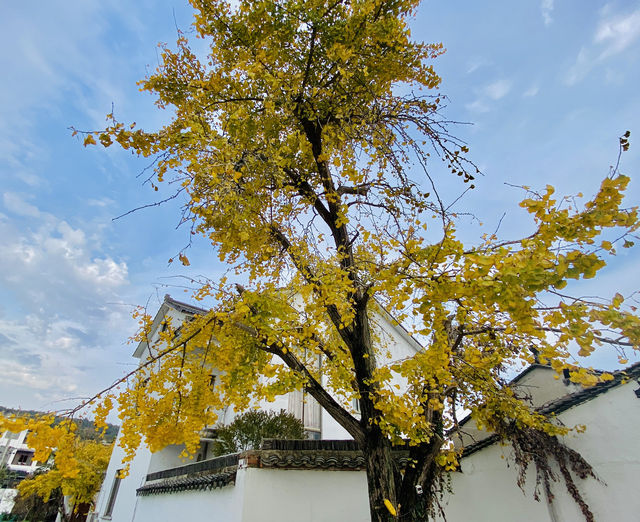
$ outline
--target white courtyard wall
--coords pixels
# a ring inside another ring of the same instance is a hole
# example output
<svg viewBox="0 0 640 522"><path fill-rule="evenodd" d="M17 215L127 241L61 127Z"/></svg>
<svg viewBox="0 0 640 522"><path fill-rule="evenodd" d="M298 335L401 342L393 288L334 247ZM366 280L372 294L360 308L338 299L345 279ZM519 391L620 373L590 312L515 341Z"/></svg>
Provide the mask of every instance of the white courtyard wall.
<svg viewBox="0 0 640 522"><path fill-rule="evenodd" d="M365 472L351 471L297 470L284 470L245 468L238 470L235 485L208 491L187 491L139 497L133 522L157 522L165 520L181 520L195 522L370 522L366 486Z"/></svg>
<svg viewBox="0 0 640 522"><path fill-rule="evenodd" d="M584 434L569 434L564 442L584 456L592 466L600 481L589 478L585 480L576 479L577 486L599 522L637 520L640 512L640 496L637 491L637 482L640 475L640 448L637 437L640 426L640 401L633 392L638 383L631 381L561 413L557 418L568 427L583 424L588 427ZM445 501L448 522L465 522L471 520L489 520L493 522L530 521L540 522L579 521L584 519L577 505L567 492L563 481L553 483L554 503L549 507L541 490L541 502L534 501L535 471L529 468L524 494L516 485L516 468L510 460L512 448L495 444L462 459L462 472L452 474L452 494Z"/></svg>
<svg viewBox="0 0 640 522"><path fill-rule="evenodd" d="M183 522L241 522L242 514L244 490L244 482L242 473L238 473L236 484L208 491L185 491L168 494L151 495L139 497L138 504L133 522L159 522L173 520Z"/></svg>
<svg viewBox="0 0 640 522"><path fill-rule="evenodd" d="M241 522L370 522L366 478L364 471L282 470L249 468L242 471L245 483L244 506Z"/></svg>

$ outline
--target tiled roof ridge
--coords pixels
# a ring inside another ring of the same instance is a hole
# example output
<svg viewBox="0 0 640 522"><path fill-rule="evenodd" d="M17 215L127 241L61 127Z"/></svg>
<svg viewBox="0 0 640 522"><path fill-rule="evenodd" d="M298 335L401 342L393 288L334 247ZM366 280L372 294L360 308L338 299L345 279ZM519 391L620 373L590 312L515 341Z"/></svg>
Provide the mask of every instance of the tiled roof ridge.
<svg viewBox="0 0 640 522"><path fill-rule="evenodd" d="M344 470L365 470L365 460L364 455L355 442L347 440L299 441L269 439L266 450L263 444L262 449L244 452L240 456L240 465L257 468L306 469ZM409 460L409 450L404 448L394 448L392 454L394 459L400 467L406 466ZM303 442L318 443L307 445L294 444Z"/></svg>
<svg viewBox="0 0 640 522"><path fill-rule="evenodd" d="M604 381L585 389L561 397L548 402L535 410L544 414L559 414L573 407L584 403L632 379L640 377L640 361L624 369L612 372L613 379L608 381ZM492 434L484 439L464 447L462 457L468 456L500 440L497 434Z"/></svg>
<svg viewBox="0 0 640 522"><path fill-rule="evenodd" d="M148 474L146 477L147 482L163 479L167 479L189 475L218 473L237 466L239 458L239 453L234 453L213 458L160 471Z"/></svg>
<svg viewBox="0 0 640 522"><path fill-rule="evenodd" d="M223 487L235 482L236 476L236 470L231 470L220 473L215 473L189 476L163 480L159 482L151 484L146 484L136 490L136 496L144 496L156 494L172 493L189 490L209 490Z"/></svg>
<svg viewBox="0 0 640 522"><path fill-rule="evenodd" d="M290 451L276 450L274 451L262 450L257 451L246 455L248 467L267 468L294 469L352 470L365 470L365 460L361 451L322 451L306 450Z"/></svg>
<svg viewBox="0 0 640 522"><path fill-rule="evenodd" d="M243 468L304 470L363 471L366 466L364 455L355 442L350 440L298 441L275 439L268 439L265 444L269 449L250 450L240 453L231 454L148 474L144 485L135 491L138 496L171 493L188 490L202 490L220 488L235 482L237 470ZM401 468L409 464L409 451L405 449L397 449L392 451L394 459ZM286 447L297 449L272 449Z"/></svg>
<svg viewBox="0 0 640 522"><path fill-rule="evenodd" d="M509 381L509 387L517 383L524 377L533 371L539 369L555 371L549 364L533 363ZM616 375L624 374L626 372L640 372L640 362L639 362L624 369L613 372L607 372L603 370L595 369L591 371L597 375L600 375L604 373L612 373L614 376L614 380L616 379ZM549 404L563 401L568 398L592 389L594 387L590 387L571 394L564 395L547 403L542 405L538 410L545 407ZM458 426L462 426L471 421L471 415L469 414L458 422ZM605 382L596 384L595 386L599 386L606 383L610 386L617 385L617 380L615 384L611 384L615 381L606 381ZM448 433L448 435L454 434L457 428L452 428ZM600 393L602 392L597 392L596 395Z"/></svg>
<svg viewBox="0 0 640 522"><path fill-rule="evenodd" d="M561 397L548 402L537 409L541 413L547 414L552 413L558 414L572 407L583 403L622 384L635 377L640 377L640 362L621 370L611 372L613 379L595 384L595 385Z"/></svg>
<svg viewBox="0 0 640 522"><path fill-rule="evenodd" d="M209 310L201 307L184 302L175 299L168 294L165 293L164 302L170 306L184 312L198 315L207 313Z"/></svg>

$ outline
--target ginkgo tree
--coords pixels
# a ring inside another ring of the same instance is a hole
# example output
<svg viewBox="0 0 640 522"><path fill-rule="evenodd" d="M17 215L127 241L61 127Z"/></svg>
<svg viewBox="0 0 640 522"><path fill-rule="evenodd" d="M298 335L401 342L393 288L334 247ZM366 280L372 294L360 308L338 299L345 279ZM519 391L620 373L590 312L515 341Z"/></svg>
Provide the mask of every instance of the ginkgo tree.
<svg viewBox="0 0 640 522"><path fill-rule="evenodd" d="M186 196L182 220L211 242L220 259L234 267L238 280L204 281L194 297L215 301L213 309L181 327L172 324L118 399L124 443L130 457L143 439L154 452L168 444L185 443L187 453L196 451L202 426L215 424L215 410L233 404L238 410L302 387L359 443L365 456L372 521L423 520L434 507L441 472L455 468L457 456L447 435L456 425L456 411L469 410L478 424L516 442L534 437L551 442L568 431L540 413L505 384L505 369L535 362L533 354L559 372L567 369L573 381L588 386L611 376L593 373L580 362L599 345L610 344L621 353L640 346L640 322L619 293L602 300L573 297L564 288L571 281L594 277L617 248L630 246L639 224L637 209L621 206L629 178L614 170L591 199L556 197L550 185L540 191L524 187L522 207L532 217L532 231L520 240L501 240L492 233L467 246L455 235L459 221L438 196L439 185L454 183L473 188L475 170L466 147L449 133L432 61L443 52L443 46L412 41L407 23L419 0L287 0L241 1L193 0L196 36L207 43L207 54L194 52L187 37L181 34L174 49L164 45L160 67L140 84L156 96L158 108L168 110L169 123L158 130L145 130L117 121L112 113L106 130L83 133L85 145L115 143L153 161L155 183L171 181ZM374 324L382 308L406 325L423 346L414 356L396 361ZM402 470L392 456L394 447L408 450L411 463ZM114 403L109 393L97 409L102 419ZM146 337L151 319L142 315L140 341ZM221 372L213 390L208 383L212 366ZM354 399L359 400L359 415L350 408Z"/></svg>
<svg viewBox="0 0 640 522"><path fill-rule="evenodd" d="M67 419L57 420L52 414L34 417L17 415L8 416L0 415L0 431L7 431L18 433L25 430L29 431L25 443L34 450L34 460L42 464L40 472L21 481L18 485L19 494L25 497L36 495L46 503L57 491L61 493L58 509L62 520L68 520L69 516L65 509L64 500L65 496L74 511L93 504L94 498L100 488L110 457L113 445L104 443L99 440L83 440L76 434L77 425L73 420Z"/></svg>

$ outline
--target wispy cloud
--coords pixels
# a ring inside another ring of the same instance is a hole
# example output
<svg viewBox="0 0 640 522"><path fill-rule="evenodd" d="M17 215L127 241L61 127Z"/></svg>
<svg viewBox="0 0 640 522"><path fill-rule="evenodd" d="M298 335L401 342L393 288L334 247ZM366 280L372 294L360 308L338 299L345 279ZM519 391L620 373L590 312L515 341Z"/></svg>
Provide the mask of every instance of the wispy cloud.
<svg viewBox="0 0 640 522"><path fill-rule="evenodd" d="M0 46L11 51L0 54L0 69L4 74L0 87L0 238L0 359L7 361L0 384L1 403L35 408L33 390L37 389L43 401L96 390L97 383L109 384L119 372L114 361L128 359L129 350L115 351L136 328L128 306L113 303L139 303L148 292L149 279L155 280L157 265L141 271L142 262L132 249L129 237L113 238L110 218L122 212L121 205L137 206L120 182L131 168L121 151L85 151L72 141L66 128L71 124L87 130L102 128L113 101L118 118L137 121L139 125L154 128L166 121L168 115L154 109L151 97L140 97L135 83L157 64L157 40L172 42L175 32L171 8L146 0L132 4L70 0L66 2L43 2L36 10L16 1L5 6L0 21ZM156 243L144 234L136 236L136 252L148 251L151 258ZM186 30L192 10L177 8L178 25ZM69 143L82 152L66 148Z"/></svg>
<svg viewBox="0 0 640 522"><path fill-rule="evenodd" d="M471 112L478 113L484 113L489 112L490 108L482 99L477 99L473 102L465 105L466 109Z"/></svg>
<svg viewBox="0 0 640 522"><path fill-rule="evenodd" d="M510 92L511 88L511 82L505 79L501 79L492 83L488 85L484 88L484 94L488 97L493 100L498 100L504 97Z"/></svg>
<svg viewBox="0 0 640 522"><path fill-rule="evenodd" d="M596 31L594 38L594 43L604 46L597 59L602 60L624 51L634 43L640 36L640 8L629 15L620 15L607 19L601 21Z"/></svg>
<svg viewBox="0 0 640 522"><path fill-rule="evenodd" d="M539 89L538 85L533 85L525 91L523 92L522 96L526 98L535 96L539 93Z"/></svg>
<svg viewBox="0 0 640 522"><path fill-rule="evenodd" d="M89 221L80 228L39 209L17 194L5 193L2 198L10 214L0 217L0 235L3 239L3 247L0 251L0 288L11 297L12 308L0 308L0 358L11 363L5 365L0 394L7 403L20 404L20 389L38 390L51 399L61 399L78 390L86 392L95 387L96 371L114 359L107 349L120 343L123 337L122 332L131 328L127 309L114 309L104 303L120 301L129 283L127 264L104 254L99 235L95 232L99 224ZM93 363L93 378L78 365L85 365Z"/></svg>
<svg viewBox="0 0 640 522"><path fill-rule="evenodd" d="M470 61L466 70L467 74L470 74L490 64L486 59L482 58L475 58Z"/></svg>
<svg viewBox="0 0 640 522"><path fill-rule="evenodd" d="M512 85L512 81L505 79L499 79L483 86L476 91L477 98L472 102L465 105L466 109L471 112L479 114L490 112L492 105L492 103L502 99L511 91Z"/></svg>
<svg viewBox="0 0 640 522"><path fill-rule="evenodd" d="M565 77L565 83L572 86L581 80L594 68L610 58L627 50L640 38L640 9L624 14L610 14L609 9L602 11L602 16L595 31L592 43L581 48L574 64L568 71Z"/></svg>
<svg viewBox="0 0 640 522"><path fill-rule="evenodd" d="M5 192L3 195L3 202L6 209L12 213L20 216L39 217L40 213L37 207L25 201L21 195L11 192Z"/></svg>
<svg viewBox="0 0 640 522"><path fill-rule="evenodd" d="M108 207L114 204L115 202L113 199L104 197L98 199L92 198L87 200L87 204L90 206L103 208Z"/></svg>
<svg viewBox="0 0 640 522"><path fill-rule="evenodd" d="M541 11L543 19L545 26L549 26L553 21L552 15L554 8L554 0L542 0L541 5Z"/></svg>

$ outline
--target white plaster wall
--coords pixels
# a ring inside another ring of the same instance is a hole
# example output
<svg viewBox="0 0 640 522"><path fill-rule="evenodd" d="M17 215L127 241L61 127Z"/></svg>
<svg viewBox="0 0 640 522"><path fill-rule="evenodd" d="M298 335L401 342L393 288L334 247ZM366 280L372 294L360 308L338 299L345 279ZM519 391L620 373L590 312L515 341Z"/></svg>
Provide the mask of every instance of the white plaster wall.
<svg viewBox="0 0 640 522"><path fill-rule="evenodd" d="M572 434L565 438L565 444L581 453L593 467L600 480L576 478L576 484L599 522L640 520L640 504L637 483L640 472L640 447L638 443L638 432L640 428L640 401L632 391L638 386L634 380L558 415L559 420L567 426L587 424L587 431L582 434ZM542 501L538 503L532 498L536 472L530 468L524 495L515 484L516 470L512 462L508 468L511 448L494 444L462 460L462 473L452 473L453 494L447 498L446 516L449 522L476 520L506 521L579 521L584 519L578 507L568 493L562 481L553 484L554 502L552 506L548 506L541 491Z"/></svg>
<svg viewBox="0 0 640 522"><path fill-rule="evenodd" d="M151 495L139 497L138 504L133 522L160 522L169 521L192 522L241 522L244 492L244 475L240 472L237 477L236 484L217 489L200 491L185 491L167 494ZM118 522L120 519L113 519Z"/></svg>
<svg viewBox="0 0 640 522"><path fill-rule="evenodd" d="M544 503L533 500L533 486L536 475L529 470L526 497L516 484L517 473L513 465L507 467L507 460L502 458L509 455L509 449L495 444L462 460L462 472L451 473L452 494L446 496L444 503L447 522L487 521L496 522L541 522L550 520L547 507Z"/></svg>
<svg viewBox="0 0 640 522"><path fill-rule="evenodd" d="M567 395L581 391L583 388L579 385L571 383L566 384L558 373L550 367L542 366L537 366L521 377L517 377L512 385L519 397L528 399L533 406L539 407L549 402ZM462 438L462 444L466 446L480 441L490 436L489 432L478 429L474 420L469 419L460 427L460 434ZM460 437L456 436L453 441L457 448L461 445Z"/></svg>
<svg viewBox="0 0 640 522"><path fill-rule="evenodd" d="M273 401L268 401L264 399L259 401L257 405L257 409L265 411L273 411L278 413L282 410L288 411L289 405L289 394L283 394L275 397ZM239 414L234 414L231 419L226 422L230 422Z"/></svg>
<svg viewBox="0 0 640 522"><path fill-rule="evenodd" d="M14 500L17 495L18 491L17 489L6 489L2 488L4 489L0 489L0 513L10 513L14 505Z"/></svg>
<svg viewBox="0 0 640 522"><path fill-rule="evenodd" d="M18 451L34 451L26 445L25 441L28 434L28 430L24 430L18 433L5 431L0 437L0 465L5 464L13 471L17 471L31 473L35 471L40 464L33 459L29 465L12 464Z"/></svg>
<svg viewBox="0 0 640 522"><path fill-rule="evenodd" d="M179 457L185 447L184 445L170 445L157 452L152 454L150 458L149 465L147 473L151 473L181 466L195 462L195 459L190 459Z"/></svg>
<svg viewBox="0 0 640 522"><path fill-rule="evenodd" d="M238 470L235 485L208 491L188 491L139 497L133 522L158 522L168 520L181 520L194 522L369 522L368 502L365 473L356 471L281 470L246 468ZM114 521L121 521L114 512Z"/></svg>
<svg viewBox="0 0 640 522"><path fill-rule="evenodd" d="M370 522L366 478L365 472L355 471L291 470L282 470L249 468L241 471L245 476L245 490L243 516L241 522Z"/></svg>
<svg viewBox="0 0 640 522"><path fill-rule="evenodd" d="M117 470L123 468L122 460L125 452L118 446L120 435L119 433L105 476L104 480L97 499L95 512L98 514L99 520L112 520L118 522L131 522L133 518L137 502L136 489L144 484L150 463L151 453L144 444L138 450L135 457L131 463L129 475L121 482L112 515L110 519L104 516L108 500Z"/></svg>
<svg viewBox="0 0 640 522"><path fill-rule="evenodd" d="M353 438L326 410L322 409L321 412L322 439L327 440L349 440Z"/></svg>
<svg viewBox="0 0 640 522"><path fill-rule="evenodd" d="M567 425L585 424L588 430L583 434L571 434L566 438L565 443L582 454L593 467L601 482L591 479L584 481L577 480L577 485L590 506L597 521L613 521L640 520L640 498L637 480L640 476L640 447L639 443L640 421L640 399L635 396L634 389L639 386L634 380L624 385L619 386L578 407L567 411L559 417ZM558 520L580 520L579 510L567 493L565 487L557 487L553 489L558 499Z"/></svg>
<svg viewBox="0 0 640 522"><path fill-rule="evenodd" d="M565 383L561 375L551 368L547 367L537 367L516 381L513 386L519 397L531 399L532 404L537 407L563 396L580 391L584 388L574 383Z"/></svg>

